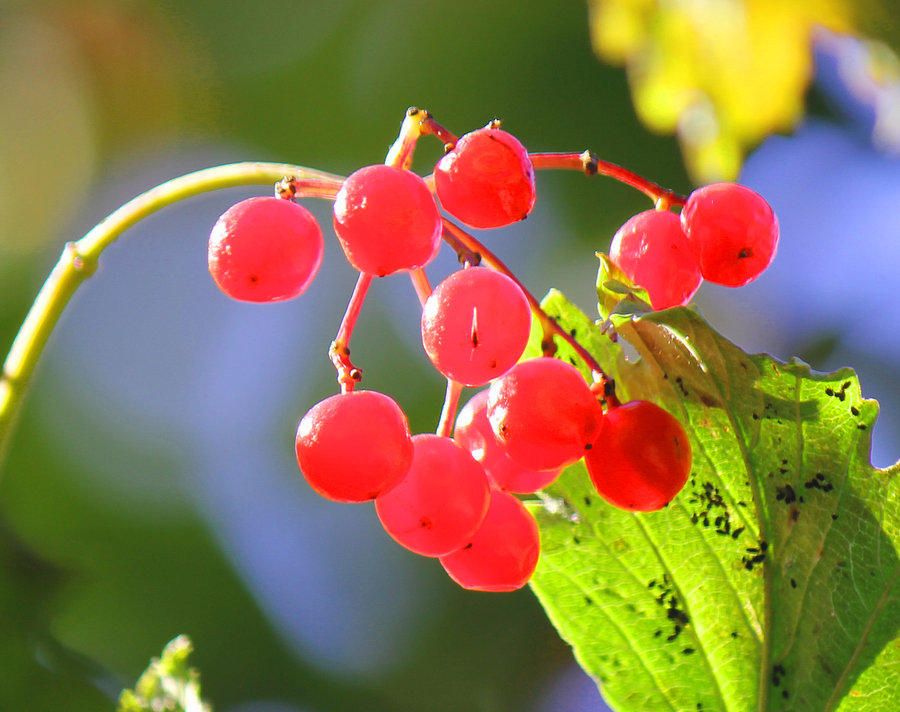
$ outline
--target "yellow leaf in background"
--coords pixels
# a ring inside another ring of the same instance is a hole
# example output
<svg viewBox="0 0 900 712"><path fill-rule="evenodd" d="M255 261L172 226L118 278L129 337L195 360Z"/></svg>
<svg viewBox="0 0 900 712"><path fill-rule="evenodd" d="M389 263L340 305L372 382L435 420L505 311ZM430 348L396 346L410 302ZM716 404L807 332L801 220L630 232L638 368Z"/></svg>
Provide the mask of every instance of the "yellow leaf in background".
<svg viewBox="0 0 900 712"><path fill-rule="evenodd" d="M818 26L847 33L853 26L853 4L848 0L634 0L589 0L592 39L599 58L626 66L637 114L653 131L677 133L692 177L699 183L736 178L745 151L771 132L791 129L803 113L803 97L812 73L812 36Z"/></svg>

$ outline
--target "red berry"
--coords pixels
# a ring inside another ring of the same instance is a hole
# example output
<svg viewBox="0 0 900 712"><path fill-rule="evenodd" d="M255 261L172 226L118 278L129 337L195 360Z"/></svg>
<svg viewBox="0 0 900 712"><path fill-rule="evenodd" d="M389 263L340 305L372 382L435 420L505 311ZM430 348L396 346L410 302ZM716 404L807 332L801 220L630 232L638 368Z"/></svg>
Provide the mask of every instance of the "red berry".
<svg viewBox="0 0 900 712"><path fill-rule="evenodd" d="M497 441L487 416L488 390L483 390L473 396L460 411L455 426L453 438L471 452L474 458L482 464L492 485L497 488L510 492L524 494L533 493L548 486L558 477L561 469L535 470L518 463L509 457L501 444Z"/></svg>
<svg viewBox="0 0 900 712"><path fill-rule="evenodd" d="M482 385L506 372L520 357L530 336L531 312L527 299L517 284L504 274L482 267L471 267L454 272L436 288L424 305L421 324L424 349L435 366L446 377L468 386Z"/></svg>
<svg viewBox="0 0 900 712"><path fill-rule="evenodd" d="M776 254L779 235L778 221L772 209L761 196L749 188L733 183L717 183L702 187L691 193L681 213L681 220L684 231L696 255L703 277L711 282L732 287L742 286L756 278L771 262Z"/></svg>
<svg viewBox="0 0 900 712"><path fill-rule="evenodd" d="M683 231L678 215L667 210L648 210L633 216L616 232L610 247L610 258L633 282L646 289L653 308L658 310L687 304L700 286L702 279L697 260Z"/></svg>
<svg viewBox="0 0 900 712"><path fill-rule="evenodd" d="M469 133L460 138L453 149L438 162L434 172L435 190L445 210L469 226L477 228L492 228L504 226L524 219L532 211L535 201L535 182L533 166L526 150L516 138L503 130L487 127Z"/></svg>
<svg viewBox="0 0 900 712"><path fill-rule="evenodd" d="M577 369L567 362L547 357L540 357L519 363L504 375L492 383L488 397L488 417L494 432L510 457L523 465L537 469L547 470L565 467L579 460L591 447L598 434L603 415L598 401Z"/></svg>
<svg viewBox="0 0 900 712"><path fill-rule="evenodd" d="M444 555L461 547L469 540L484 518L489 502L489 485L483 469L465 449L449 438L428 434L413 436L413 461L405 478L395 488L375 498L376 511L383 526L390 536L403 546L418 554L435 557Z"/></svg>
<svg viewBox="0 0 900 712"><path fill-rule="evenodd" d="M473 590L498 592L515 590L525 585L535 570L540 552L539 532L534 518L517 498L510 494L496 489L492 491L490 506L481 526L465 547L440 558L441 563L451 578L464 588Z"/></svg>
<svg viewBox="0 0 900 712"><path fill-rule="evenodd" d="M669 413L653 403L636 400L608 410L603 420L599 435L585 459L588 473L599 494L610 503L624 510L654 511L662 508L682 489L691 471L692 455L689 440L680 422Z"/></svg>
<svg viewBox="0 0 900 712"><path fill-rule="evenodd" d="M344 502L357 502L369 500L395 486L406 474L413 459L413 447L406 417L393 399L379 392L358 390L332 396L314 405L301 420L296 434L295 447L299 466L310 486L321 495L332 500Z"/></svg>
<svg viewBox="0 0 900 712"><path fill-rule="evenodd" d="M427 264L436 254L440 244L442 223L440 213L432 195L422 178L413 172L387 165L380 164L361 168L349 176L343 183L334 203L334 228L348 261L359 271L378 276L417 269Z"/></svg>
<svg viewBox="0 0 900 712"><path fill-rule="evenodd" d="M300 295L312 281L321 263L324 245L321 229L312 214L304 207L290 200L271 197L255 197L240 202L228 209L218 220L211 231L208 248L208 260L209 270L215 282L223 292L234 299L253 302L265 302L289 299Z"/></svg>

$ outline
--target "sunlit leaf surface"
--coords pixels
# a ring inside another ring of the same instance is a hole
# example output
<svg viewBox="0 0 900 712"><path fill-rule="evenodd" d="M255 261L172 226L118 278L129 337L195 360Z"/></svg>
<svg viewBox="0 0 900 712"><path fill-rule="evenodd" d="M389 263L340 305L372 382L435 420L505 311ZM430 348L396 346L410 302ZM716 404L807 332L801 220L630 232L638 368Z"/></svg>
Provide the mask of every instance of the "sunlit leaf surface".
<svg viewBox="0 0 900 712"><path fill-rule="evenodd" d="M597 496L581 464L570 468L547 493L545 505L536 507L544 551L532 586L582 666L596 678L610 704L619 711L884 710L900 708L900 630L898 470L874 470L869 463L870 434L878 404L862 398L854 372L817 373L801 362L782 363L764 355L747 355L713 331L695 311L681 308L634 317L626 314L612 316L620 341L626 338L641 356L627 363L620 348L558 293L550 293L545 307L589 346L616 381L620 398L655 400L679 417L689 430L694 454L694 468L685 490L660 512L635 514L614 509ZM612 300L601 288L601 302Z"/></svg>

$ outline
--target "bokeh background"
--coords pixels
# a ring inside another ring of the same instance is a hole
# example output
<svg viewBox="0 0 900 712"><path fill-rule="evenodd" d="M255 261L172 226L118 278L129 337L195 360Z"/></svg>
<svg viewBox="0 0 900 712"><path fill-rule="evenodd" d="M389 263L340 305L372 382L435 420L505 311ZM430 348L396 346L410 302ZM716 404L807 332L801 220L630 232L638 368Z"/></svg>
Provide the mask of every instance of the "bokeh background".
<svg viewBox="0 0 900 712"><path fill-rule="evenodd" d="M740 291L703 285L695 303L714 325L746 350L800 357L822 370L854 365L865 393L883 404L872 451L875 464L885 466L900 458L900 298L895 286L900 263L900 72L885 47L809 27L819 19L842 31L860 24L837 3L802 2L806 15L770 18L804 48L770 67L751 64L743 78L754 77L750 117L781 100L763 72L798 74L787 110L760 128L716 114L716 92L693 104L671 90L685 74L654 83L649 55L670 74L710 73L723 62L695 33L662 32L669 44L692 47L692 61L666 60L664 41L636 59L630 52L649 28L669 27L639 2L550 3L333 0L285 4L226 1L0 1L0 343L8 344L65 240L76 239L120 204L169 177L240 159L292 162L342 174L382 160L409 105L424 107L460 135L497 117L533 151L591 150L676 190L735 171L773 204L782 224L780 255L764 277ZM356 278L331 239L315 285L297 301L274 305L240 305L219 294L206 271L206 239L217 216L237 200L266 191L234 189L194 198L144 220L104 254L101 269L77 293L48 346L0 478L0 710L108 710L170 638L190 634L206 697L227 712L459 712L585 712L605 709L593 682L580 672L528 589L504 596L463 592L447 579L436 563L402 551L381 531L371 506L334 505L315 496L299 476L291 447L296 423L307 408L336 389L327 351ZM555 285L594 314L595 250L605 250L618 225L649 204L642 195L603 178L541 173L538 205L528 221L482 237L539 296ZM366 386L391 393L408 412L414 432L434 430L444 390L418 344L418 303L407 279L378 280L353 338L354 361L364 367ZM898 32L875 2L862 27L891 43ZM414 167L426 174L440 154L438 142L425 140ZM446 253L428 271L434 283L455 266ZM309 202L329 233L329 204ZM719 16L697 19L716 30ZM715 80L733 89L739 76Z"/></svg>

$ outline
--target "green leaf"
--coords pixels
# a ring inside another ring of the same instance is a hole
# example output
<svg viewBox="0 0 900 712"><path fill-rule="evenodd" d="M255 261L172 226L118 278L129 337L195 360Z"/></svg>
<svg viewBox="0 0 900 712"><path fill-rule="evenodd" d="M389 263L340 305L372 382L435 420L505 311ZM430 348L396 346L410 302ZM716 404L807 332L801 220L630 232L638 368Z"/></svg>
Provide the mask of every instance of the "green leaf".
<svg viewBox="0 0 900 712"><path fill-rule="evenodd" d="M878 404L862 398L857 380L849 368L825 375L798 361L783 364L766 355L747 355L714 331L692 309L679 308L632 317L612 315L615 331L636 349L641 359L627 361L620 347L558 293L548 295L544 308L591 350L616 381L620 399L652 399L678 416L690 434L694 464L687 487L663 511L631 514L609 506L595 493L581 463L571 468L547 491L544 505L535 508L542 534L542 556L531 586L585 671L595 677L609 703L620 712L789 710L850 712L900 709L900 605L897 546L900 530L899 464L885 471L869 465L870 435ZM561 345L559 356L572 359L572 352Z"/></svg>
<svg viewBox="0 0 900 712"><path fill-rule="evenodd" d="M645 289L634 284L606 254L596 253L600 261L597 286L599 300L598 304L599 312L603 318L608 318L614 315L634 315L652 311L649 297Z"/></svg>
<svg viewBox="0 0 900 712"><path fill-rule="evenodd" d="M193 648L187 636L182 635L169 642L164 649L160 658L154 658L135 686L134 690L124 690L119 697L118 712L157 712L162 709L171 712L211 712L211 707L202 701L200 693L199 673L188 665L188 659Z"/></svg>

